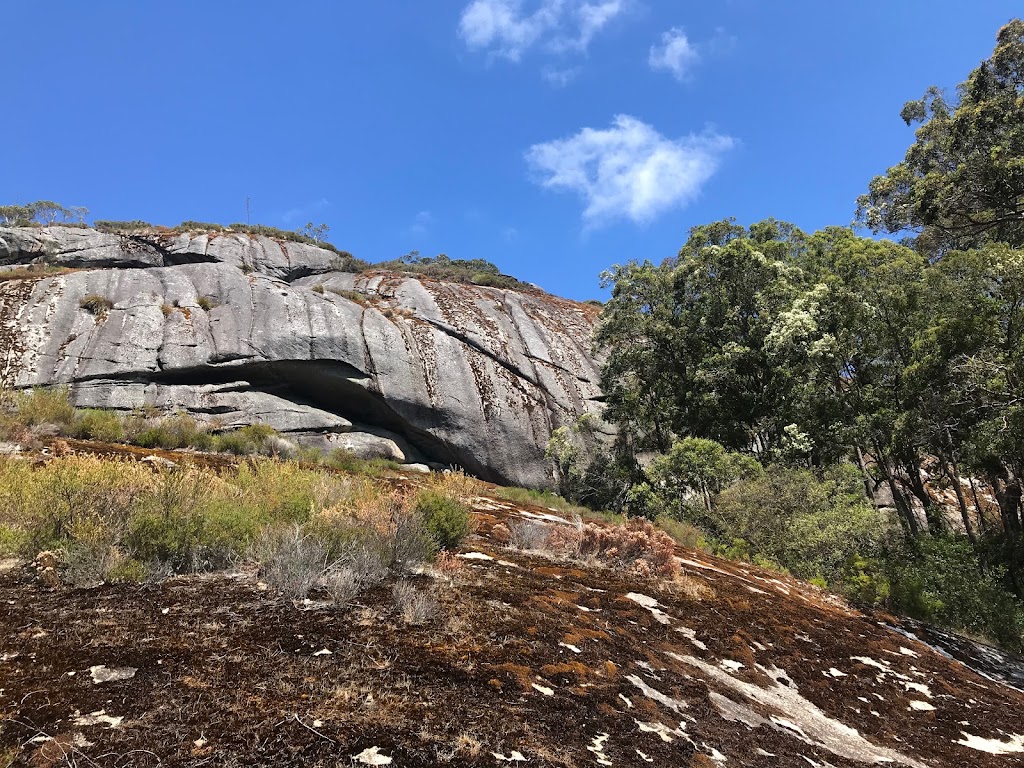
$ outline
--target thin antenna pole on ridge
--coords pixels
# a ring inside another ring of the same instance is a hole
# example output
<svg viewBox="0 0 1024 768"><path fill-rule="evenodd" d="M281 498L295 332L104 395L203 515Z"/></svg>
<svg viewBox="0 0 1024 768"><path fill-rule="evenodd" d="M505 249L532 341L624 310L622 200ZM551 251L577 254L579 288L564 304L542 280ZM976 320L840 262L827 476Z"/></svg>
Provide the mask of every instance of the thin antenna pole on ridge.
<svg viewBox="0 0 1024 768"><path fill-rule="evenodd" d="M250 218L250 198L247 194L246 199L246 222L247 226L251 225Z"/></svg>

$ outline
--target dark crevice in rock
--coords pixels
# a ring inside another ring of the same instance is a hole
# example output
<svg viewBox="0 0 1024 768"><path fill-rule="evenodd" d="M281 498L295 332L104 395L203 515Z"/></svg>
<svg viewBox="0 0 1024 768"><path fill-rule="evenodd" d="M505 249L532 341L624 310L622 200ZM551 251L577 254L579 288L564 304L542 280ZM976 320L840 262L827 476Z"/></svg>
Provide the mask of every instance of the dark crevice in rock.
<svg viewBox="0 0 1024 768"><path fill-rule="evenodd" d="M209 263L217 263L219 260L205 253L199 253L186 251L182 252L170 251L159 239L140 235L133 235L127 234L122 236L122 249L131 253L133 243L136 249L148 247L162 257L165 266L175 266L188 264Z"/></svg>
<svg viewBox="0 0 1024 768"><path fill-rule="evenodd" d="M259 360L221 366L209 366L144 373L106 374L79 378L77 383L82 384L93 380L132 383L199 386L236 384L241 381L248 382L252 390L270 393L300 405L309 405L370 428L398 434L432 463L458 466L486 480L508 484L508 478L483 464L471 455L437 436L434 432L457 432L459 425L450 424L445 413L418 403L384 398L368 388L373 379L356 367L340 361L320 360Z"/></svg>

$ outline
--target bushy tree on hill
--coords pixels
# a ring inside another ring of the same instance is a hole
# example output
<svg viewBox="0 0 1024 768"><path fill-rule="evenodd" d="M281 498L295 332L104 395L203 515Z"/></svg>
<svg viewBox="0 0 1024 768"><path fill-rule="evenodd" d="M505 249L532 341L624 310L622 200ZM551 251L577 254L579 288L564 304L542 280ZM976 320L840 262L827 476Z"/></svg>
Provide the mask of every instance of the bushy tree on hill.
<svg viewBox="0 0 1024 768"><path fill-rule="evenodd" d="M24 205L6 205L0 206L0 223L9 226L22 226L34 224L50 225L60 223L83 223L88 212L87 208L75 206L66 207L51 201L37 201Z"/></svg>
<svg viewBox="0 0 1024 768"><path fill-rule="evenodd" d="M982 62L957 89L957 99L949 102L938 87L931 87L921 99L906 103L900 115L908 125L919 124L915 141L902 161L871 181L868 193L859 199L858 218L876 232L897 233L906 230L916 231L919 248L931 255L998 242L1024 247L1024 21L1017 18L999 30L994 55Z"/></svg>

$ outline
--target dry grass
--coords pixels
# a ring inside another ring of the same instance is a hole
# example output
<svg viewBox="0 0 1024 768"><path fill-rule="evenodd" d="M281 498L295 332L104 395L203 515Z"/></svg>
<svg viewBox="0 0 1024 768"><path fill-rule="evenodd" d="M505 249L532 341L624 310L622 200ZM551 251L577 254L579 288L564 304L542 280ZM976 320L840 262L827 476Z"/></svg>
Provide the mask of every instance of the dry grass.
<svg viewBox="0 0 1024 768"><path fill-rule="evenodd" d="M414 625L423 624L435 616L438 610L438 602L434 597L425 591L417 588L410 581L402 580L395 583L392 589L392 597L402 619L407 624Z"/></svg>

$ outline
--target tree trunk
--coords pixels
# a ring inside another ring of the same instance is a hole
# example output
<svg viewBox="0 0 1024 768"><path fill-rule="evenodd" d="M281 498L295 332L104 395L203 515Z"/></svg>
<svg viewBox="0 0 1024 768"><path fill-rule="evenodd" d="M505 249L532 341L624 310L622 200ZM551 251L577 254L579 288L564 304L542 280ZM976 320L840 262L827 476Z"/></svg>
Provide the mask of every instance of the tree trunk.
<svg viewBox="0 0 1024 768"><path fill-rule="evenodd" d="M971 476L970 481L971 489L980 528L983 536L987 534L987 525L977 490L975 479Z"/></svg>
<svg viewBox="0 0 1024 768"><path fill-rule="evenodd" d="M909 487L914 496L920 501L923 506L928 527L930 533L941 533L945 527L945 522L942 518L941 511L929 494L921 478L920 461L916 456L909 455L902 463L907 477Z"/></svg>
<svg viewBox="0 0 1024 768"><path fill-rule="evenodd" d="M987 559L980 547L980 542L971 522L966 499L960 481L958 467L955 461L948 461L940 455L939 460L944 472L951 482L956 495L961 516L965 529L966 534L979 560L979 567L982 574L987 573L988 569Z"/></svg>
<svg viewBox="0 0 1024 768"><path fill-rule="evenodd" d="M881 451L876 443L876 461L883 474L884 478L889 486L896 508L904 524L905 530L909 537L914 538L921 532L916 515L905 494L895 478L892 466L889 460Z"/></svg>

